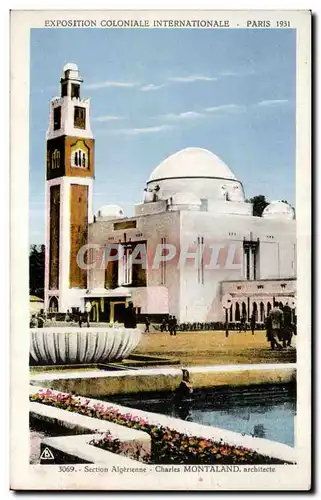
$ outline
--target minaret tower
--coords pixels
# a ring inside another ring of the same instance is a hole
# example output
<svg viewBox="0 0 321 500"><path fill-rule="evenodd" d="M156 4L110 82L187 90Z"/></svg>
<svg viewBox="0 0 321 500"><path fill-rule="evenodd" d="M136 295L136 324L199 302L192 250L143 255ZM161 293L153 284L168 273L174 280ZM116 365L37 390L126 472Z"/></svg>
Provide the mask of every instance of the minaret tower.
<svg viewBox="0 0 321 500"><path fill-rule="evenodd" d="M87 272L79 267L77 260L77 254L81 247L87 243L88 235L88 225L92 220L92 185L94 174L94 140L90 125L90 99L82 99L80 95L82 81L76 64L69 63L64 66L61 81L61 96L51 100L49 126L46 137L47 141L46 186L46 245L45 268L45 309L64 312L73 307L81 307L84 294L87 287Z"/></svg>

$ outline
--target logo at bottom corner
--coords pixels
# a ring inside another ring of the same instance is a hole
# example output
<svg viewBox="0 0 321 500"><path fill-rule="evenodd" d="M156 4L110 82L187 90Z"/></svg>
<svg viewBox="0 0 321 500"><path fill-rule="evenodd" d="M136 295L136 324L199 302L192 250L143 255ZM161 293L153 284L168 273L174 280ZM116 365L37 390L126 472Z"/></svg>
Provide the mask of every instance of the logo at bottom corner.
<svg viewBox="0 0 321 500"><path fill-rule="evenodd" d="M54 460L54 456L51 450L47 447L42 451L42 452L40 456L40 460Z"/></svg>

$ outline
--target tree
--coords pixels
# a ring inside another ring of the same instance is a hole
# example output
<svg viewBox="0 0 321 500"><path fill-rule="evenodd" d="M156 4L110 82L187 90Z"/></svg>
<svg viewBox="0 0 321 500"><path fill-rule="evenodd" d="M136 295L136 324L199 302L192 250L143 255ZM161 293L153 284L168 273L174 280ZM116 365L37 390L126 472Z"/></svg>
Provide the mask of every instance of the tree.
<svg viewBox="0 0 321 500"><path fill-rule="evenodd" d="M270 203L266 200L265 195L257 195L247 200L252 203L253 207L253 216L256 216L261 217L263 212L267 205Z"/></svg>
<svg viewBox="0 0 321 500"><path fill-rule="evenodd" d="M45 245L31 245L30 249L29 258L29 293L36 296L40 298L44 298L44 284L45 262Z"/></svg>

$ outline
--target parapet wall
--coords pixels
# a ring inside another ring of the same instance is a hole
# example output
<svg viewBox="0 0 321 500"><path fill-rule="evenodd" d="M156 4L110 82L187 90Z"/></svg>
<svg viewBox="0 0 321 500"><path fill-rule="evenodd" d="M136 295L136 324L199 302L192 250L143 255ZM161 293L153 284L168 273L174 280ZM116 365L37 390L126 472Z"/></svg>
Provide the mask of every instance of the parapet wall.
<svg viewBox="0 0 321 500"><path fill-rule="evenodd" d="M167 368L157 368L115 371L111 372L101 371L78 371L65 373L61 372L39 373L31 375L31 384L70 393L71 392L84 396L100 397L114 395L132 394L138 392L166 392L176 390L182 378L182 370L178 368ZM188 367L194 389L204 388L227 387L234 387L269 384L283 384L295 381L296 377L296 364L263 364L259 365L200 366Z"/></svg>

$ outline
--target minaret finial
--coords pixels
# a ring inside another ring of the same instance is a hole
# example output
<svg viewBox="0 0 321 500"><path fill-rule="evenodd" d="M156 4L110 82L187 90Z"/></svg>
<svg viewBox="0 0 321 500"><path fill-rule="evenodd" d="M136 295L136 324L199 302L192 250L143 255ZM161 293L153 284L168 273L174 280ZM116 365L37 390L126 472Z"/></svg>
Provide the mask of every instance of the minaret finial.
<svg viewBox="0 0 321 500"><path fill-rule="evenodd" d="M66 63L63 68L63 75L61 79L61 97L65 97L68 96L72 98L80 98L80 85L83 81L79 73L78 66L74 63Z"/></svg>

